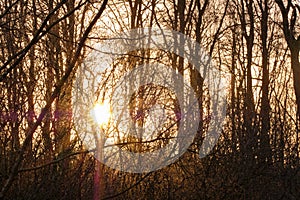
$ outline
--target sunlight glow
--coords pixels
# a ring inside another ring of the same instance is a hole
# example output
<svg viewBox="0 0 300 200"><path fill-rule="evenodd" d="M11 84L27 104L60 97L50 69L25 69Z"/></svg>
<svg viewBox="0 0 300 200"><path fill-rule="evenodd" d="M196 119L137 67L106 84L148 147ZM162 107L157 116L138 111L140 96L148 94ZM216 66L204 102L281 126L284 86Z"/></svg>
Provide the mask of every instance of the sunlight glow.
<svg viewBox="0 0 300 200"><path fill-rule="evenodd" d="M93 118L97 124L102 125L107 124L111 115L110 107L109 103L105 103L101 104L100 103L96 103L91 111Z"/></svg>

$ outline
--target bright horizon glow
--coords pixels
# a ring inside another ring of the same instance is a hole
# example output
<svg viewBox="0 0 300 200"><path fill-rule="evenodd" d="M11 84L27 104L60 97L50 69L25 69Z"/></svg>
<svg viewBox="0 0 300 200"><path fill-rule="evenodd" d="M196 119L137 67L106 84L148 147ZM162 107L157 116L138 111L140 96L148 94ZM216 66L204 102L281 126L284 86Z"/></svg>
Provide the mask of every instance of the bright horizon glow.
<svg viewBox="0 0 300 200"><path fill-rule="evenodd" d="M91 111L93 118L98 125L102 125L107 124L111 115L110 106L110 104L109 103L105 103L101 104L102 103L96 103Z"/></svg>

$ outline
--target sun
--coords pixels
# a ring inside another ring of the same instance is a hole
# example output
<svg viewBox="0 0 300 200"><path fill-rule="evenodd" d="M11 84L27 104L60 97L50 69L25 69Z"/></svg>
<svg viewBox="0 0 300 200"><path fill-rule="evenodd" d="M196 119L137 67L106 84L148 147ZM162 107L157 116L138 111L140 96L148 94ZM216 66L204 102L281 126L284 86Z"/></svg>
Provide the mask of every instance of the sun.
<svg viewBox="0 0 300 200"><path fill-rule="evenodd" d="M91 114L93 118L98 125L102 125L107 124L110 118L111 114L110 104L106 102L104 103L96 103L92 109L91 112Z"/></svg>

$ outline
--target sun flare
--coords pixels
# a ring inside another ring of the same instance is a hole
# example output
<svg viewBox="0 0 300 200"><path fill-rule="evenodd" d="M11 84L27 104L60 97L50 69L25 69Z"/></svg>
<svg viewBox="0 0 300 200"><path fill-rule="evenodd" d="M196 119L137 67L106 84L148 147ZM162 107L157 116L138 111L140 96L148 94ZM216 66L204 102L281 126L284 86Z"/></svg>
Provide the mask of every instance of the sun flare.
<svg viewBox="0 0 300 200"><path fill-rule="evenodd" d="M91 111L91 113L96 123L100 125L107 124L111 115L110 107L109 103L96 103Z"/></svg>

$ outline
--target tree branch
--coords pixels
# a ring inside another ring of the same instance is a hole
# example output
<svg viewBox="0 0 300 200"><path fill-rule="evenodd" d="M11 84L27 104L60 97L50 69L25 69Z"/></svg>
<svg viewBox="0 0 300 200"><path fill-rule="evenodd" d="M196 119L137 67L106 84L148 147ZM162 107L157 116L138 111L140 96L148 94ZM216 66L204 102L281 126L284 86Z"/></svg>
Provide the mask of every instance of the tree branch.
<svg viewBox="0 0 300 200"><path fill-rule="evenodd" d="M42 110L40 114L32 128L27 131L26 137L20 150L20 152L13 166L10 174L8 178L5 182L1 190L0 195L0 200L4 199L4 197L11 185L12 185L14 177L16 176L19 170L19 167L22 162L24 153L29 145L33 135L38 127L42 122L42 121L46 114L49 110L53 102L58 96L60 93L62 87L67 81L70 75L74 69L81 52L82 49L86 40L87 40L89 34L96 23L104 11L107 4L108 0L104 0L97 14L93 19L87 28L82 37L79 43L74 56L65 73L65 74L59 82L57 86L53 92L50 98L47 102L45 106Z"/></svg>

